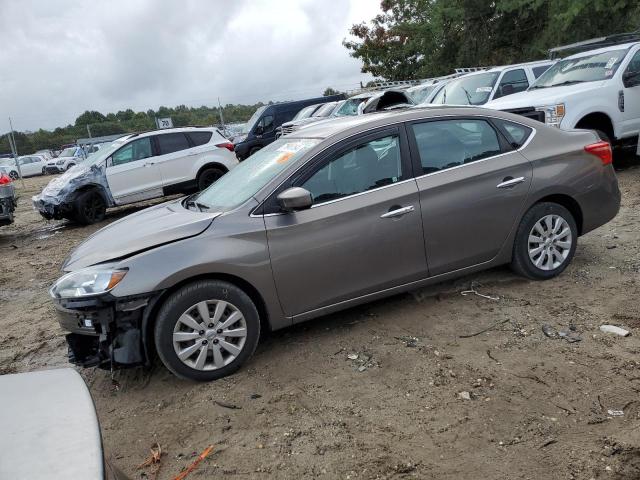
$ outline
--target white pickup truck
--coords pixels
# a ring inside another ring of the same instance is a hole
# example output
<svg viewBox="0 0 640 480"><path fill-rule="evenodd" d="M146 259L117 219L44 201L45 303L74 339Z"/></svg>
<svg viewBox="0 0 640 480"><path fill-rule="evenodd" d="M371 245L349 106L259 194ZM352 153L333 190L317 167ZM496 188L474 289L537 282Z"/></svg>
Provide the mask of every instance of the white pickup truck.
<svg viewBox="0 0 640 480"><path fill-rule="evenodd" d="M640 129L640 41L611 45L582 52L562 59L538 78L526 91L488 102L485 107L519 114L565 130L579 128L596 130L602 138L617 146L637 146ZM597 47L598 42L592 42L592 47ZM611 42L599 41L600 45Z"/></svg>

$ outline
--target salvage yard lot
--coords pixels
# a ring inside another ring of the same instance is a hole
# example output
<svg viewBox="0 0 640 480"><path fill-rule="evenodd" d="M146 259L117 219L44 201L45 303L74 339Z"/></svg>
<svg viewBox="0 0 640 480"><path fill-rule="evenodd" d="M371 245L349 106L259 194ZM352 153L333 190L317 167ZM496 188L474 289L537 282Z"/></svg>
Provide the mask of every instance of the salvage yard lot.
<svg viewBox="0 0 640 480"><path fill-rule="evenodd" d="M159 364L150 371L139 369L110 373L99 370L82 370L98 408L107 456L133 478L153 478L151 469L136 470L156 441L163 452L158 479L170 479L211 443L215 452L191 475L201 478L225 475L231 478L348 478L637 479L640 473L640 168L632 164L618 172L623 197L621 212L612 222L580 239L574 261L560 277L543 283L524 280L501 268L359 307L266 336L253 359L237 374L212 383L197 384L177 379ZM15 224L0 229L1 274L0 280L0 374L67 366L64 334L57 324L46 289L59 275L59 267L69 251L102 226L141 207L113 210L102 224L86 227L41 220L28 201L51 177L35 177L16 184L20 197ZM581 341L573 343L543 335L545 323L559 331L573 325ZM598 327L606 323L627 327L633 334L625 338L599 332ZM463 292L472 288L497 300ZM607 410L623 410L623 416L611 416Z"/></svg>

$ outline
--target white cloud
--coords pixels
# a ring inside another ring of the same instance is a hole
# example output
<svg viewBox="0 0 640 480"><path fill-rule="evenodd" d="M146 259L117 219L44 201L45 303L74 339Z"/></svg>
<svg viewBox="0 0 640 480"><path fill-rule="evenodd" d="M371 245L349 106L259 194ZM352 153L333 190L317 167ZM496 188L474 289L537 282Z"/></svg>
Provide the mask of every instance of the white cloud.
<svg viewBox="0 0 640 480"><path fill-rule="evenodd" d="M0 8L0 63L3 67L0 83L0 116L12 116L16 130L51 128L72 123L79 114L88 109L109 112L127 108L138 110L183 104L192 105L215 105L219 96L223 103L251 103L262 100L282 100L318 95L328 86L346 89L369 77L360 73L360 62L350 57L342 42L352 24L372 18L379 9L379 0L334 0L327 2L312 0L262 0L188 1L121 0L102 2L71 0L52 2L45 0L2 0ZM4 130L5 119L0 117L0 130Z"/></svg>

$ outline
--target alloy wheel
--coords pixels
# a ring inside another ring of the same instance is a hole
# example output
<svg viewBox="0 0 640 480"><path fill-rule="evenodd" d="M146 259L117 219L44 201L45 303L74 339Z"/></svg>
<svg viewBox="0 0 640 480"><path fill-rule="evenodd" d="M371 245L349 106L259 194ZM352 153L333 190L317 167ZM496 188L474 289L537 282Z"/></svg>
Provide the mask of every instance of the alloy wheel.
<svg viewBox="0 0 640 480"><path fill-rule="evenodd" d="M17 180L19 177L18 173L14 171L11 171L9 174L10 178L13 180Z"/></svg>
<svg viewBox="0 0 640 480"><path fill-rule="evenodd" d="M566 260L570 253L572 245L572 236L571 229L567 221L562 217L558 215L546 215L535 223L529 234L528 241L528 251L529 257L534 266L542 270L548 271L554 270L562 265Z"/></svg>
<svg viewBox="0 0 640 480"><path fill-rule="evenodd" d="M216 370L234 361L241 352L245 344L247 336L247 326L244 316L237 307L230 303L222 300L210 300L200 302L190 307L178 318L173 331L173 345L175 353L184 364L196 370Z"/></svg>

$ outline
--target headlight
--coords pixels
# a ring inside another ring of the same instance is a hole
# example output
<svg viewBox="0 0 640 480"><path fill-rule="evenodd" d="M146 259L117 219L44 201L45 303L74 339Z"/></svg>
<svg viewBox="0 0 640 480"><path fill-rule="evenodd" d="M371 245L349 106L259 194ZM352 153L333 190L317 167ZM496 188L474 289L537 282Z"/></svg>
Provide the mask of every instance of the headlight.
<svg viewBox="0 0 640 480"><path fill-rule="evenodd" d="M58 160L57 162L56 160L56 165L63 165L65 161L63 160Z"/></svg>
<svg viewBox="0 0 640 480"><path fill-rule="evenodd" d="M51 288L49 292L52 297L69 299L89 297L99 295L109 291L119 284L126 274L128 270L114 269L103 269L97 268L89 268L70 273L60 278Z"/></svg>
<svg viewBox="0 0 640 480"><path fill-rule="evenodd" d="M562 120L565 115L565 104L558 104L554 105L539 107L535 110L544 112L545 116L545 124L559 128Z"/></svg>

